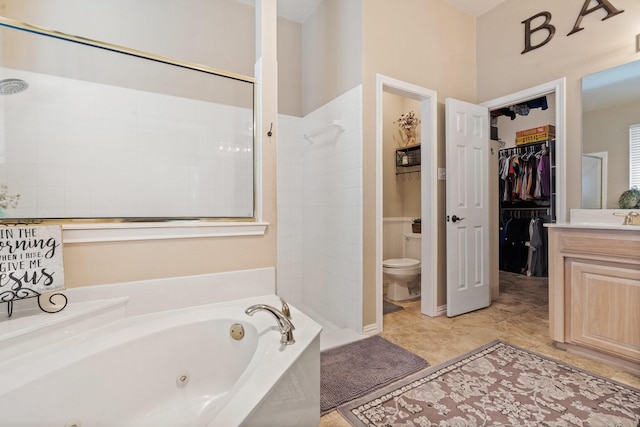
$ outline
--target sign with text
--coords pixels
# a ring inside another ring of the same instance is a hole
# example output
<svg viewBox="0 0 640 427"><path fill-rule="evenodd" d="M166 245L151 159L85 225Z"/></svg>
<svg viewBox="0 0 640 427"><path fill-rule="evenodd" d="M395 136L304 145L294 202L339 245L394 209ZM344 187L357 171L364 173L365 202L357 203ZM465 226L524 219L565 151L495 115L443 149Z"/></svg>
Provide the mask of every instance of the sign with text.
<svg viewBox="0 0 640 427"><path fill-rule="evenodd" d="M0 303L39 295L40 293L64 289L64 277L62 247L62 232L60 226L0 226Z"/></svg>

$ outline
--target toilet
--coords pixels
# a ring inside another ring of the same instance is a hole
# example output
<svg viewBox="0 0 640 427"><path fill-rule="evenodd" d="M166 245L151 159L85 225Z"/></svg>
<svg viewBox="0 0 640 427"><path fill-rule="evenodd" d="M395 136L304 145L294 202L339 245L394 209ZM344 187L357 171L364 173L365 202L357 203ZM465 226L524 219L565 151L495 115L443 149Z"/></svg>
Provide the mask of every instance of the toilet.
<svg viewBox="0 0 640 427"><path fill-rule="evenodd" d="M419 276L421 271L421 234L409 233L404 233L404 257L383 260L383 274L385 278L389 283L387 293L387 298L393 301L401 301L411 299L420 296L420 288L419 283L415 286L411 286Z"/></svg>

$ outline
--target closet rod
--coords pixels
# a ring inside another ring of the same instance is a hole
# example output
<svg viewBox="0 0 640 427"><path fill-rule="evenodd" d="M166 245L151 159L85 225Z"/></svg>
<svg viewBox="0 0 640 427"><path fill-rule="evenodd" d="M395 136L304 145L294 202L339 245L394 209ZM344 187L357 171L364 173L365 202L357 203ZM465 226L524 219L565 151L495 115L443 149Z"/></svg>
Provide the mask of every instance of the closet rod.
<svg viewBox="0 0 640 427"><path fill-rule="evenodd" d="M554 140L545 140L543 141L539 141L507 148L503 148L499 150L499 153L509 152L511 150L518 150L530 148L540 146L540 147L544 146L545 148L549 148L549 142Z"/></svg>

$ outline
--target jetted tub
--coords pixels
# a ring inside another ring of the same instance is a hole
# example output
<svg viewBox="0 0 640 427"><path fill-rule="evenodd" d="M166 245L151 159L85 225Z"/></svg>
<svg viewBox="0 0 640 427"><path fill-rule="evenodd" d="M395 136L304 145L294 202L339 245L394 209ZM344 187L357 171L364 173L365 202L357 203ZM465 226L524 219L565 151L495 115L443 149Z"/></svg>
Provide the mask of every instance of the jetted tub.
<svg viewBox="0 0 640 427"><path fill-rule="evenodd" d="M280 309L280 300L272 295L122 318L0 363L0 424L14 427L53 426L65 427L186 426L317 426L319 422L319 389L320 379L319 342L320 326L293 307L291 311L296 344L280 345L280 332L272 314L258 311L251 317L243 311L252 304L263 303ZM229 330L235 323L244 326L244 339L234 340Z"/></svg>

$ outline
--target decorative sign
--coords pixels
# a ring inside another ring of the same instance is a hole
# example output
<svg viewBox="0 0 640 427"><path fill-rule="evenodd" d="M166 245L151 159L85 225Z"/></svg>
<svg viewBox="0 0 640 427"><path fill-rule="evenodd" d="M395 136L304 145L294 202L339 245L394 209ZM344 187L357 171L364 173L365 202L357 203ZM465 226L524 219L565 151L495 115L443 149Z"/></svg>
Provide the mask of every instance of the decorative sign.
<svg viewBox="0 0 640 427"><path fill-rule="evenodd" d="M42 293L64 289L64 278L62 248L62 232L60 226L0 226L0 302L10 302L14 300L38 296Z"/></svg>
<svg viewBox="0 0 640 427"><path fill-rule="evenodd" d="M526 53L541 47L549 43L554 36L556 31L556 27L550 23L553 15L547 11L543 11L521 22L525 27L525 47L521 54ZM582 8L576 20L572 29L567 35L568 36L582 30L581 23L583 18L587 15L601 9L605 10L607 14L602 20L605 20L624 12L624 10L619 10L614 7L610 0L595 0L597 4L589 9L589 7L593 0L585 0ZM531 40L533 34L539 31L546 31L546 38L540 42L534 45ZM536 27L532 27L532 22L540 18L544 18L544 22L540 24Z"/></svg>

